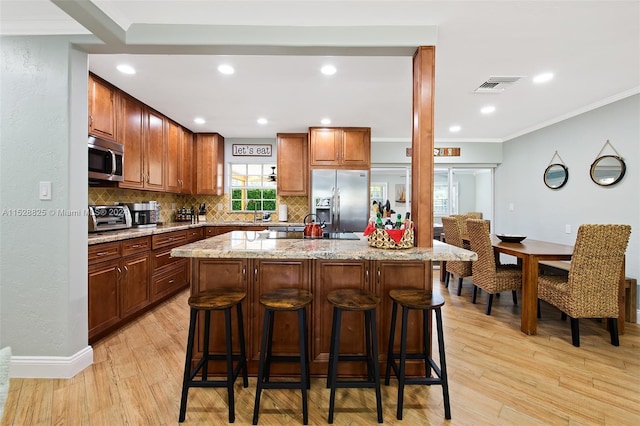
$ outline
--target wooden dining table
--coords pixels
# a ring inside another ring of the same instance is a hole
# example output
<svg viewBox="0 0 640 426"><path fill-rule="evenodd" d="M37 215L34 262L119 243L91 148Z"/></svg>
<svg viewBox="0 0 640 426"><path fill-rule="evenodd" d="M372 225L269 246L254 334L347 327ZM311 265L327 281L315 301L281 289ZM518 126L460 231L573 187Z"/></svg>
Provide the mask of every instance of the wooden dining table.
<svg viewBox="0 0 640 426"><path fill-rule="evenodd" d="M513 243L503 242L493 234L491 238L494 251L497 255L501 253L517 257L522 266L522 290L521 313L521 331L528 335L535 335L537 332L537 313L539 262L553 260L570 260L573 253L573 246L531 239L528 238L519 243Z"/></svg>

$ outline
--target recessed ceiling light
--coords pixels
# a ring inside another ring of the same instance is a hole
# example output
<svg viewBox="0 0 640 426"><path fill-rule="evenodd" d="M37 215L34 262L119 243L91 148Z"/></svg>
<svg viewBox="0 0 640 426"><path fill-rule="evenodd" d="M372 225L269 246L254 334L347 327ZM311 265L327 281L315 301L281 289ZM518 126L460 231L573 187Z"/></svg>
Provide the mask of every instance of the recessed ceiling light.
<svg viewBox="0 0 640 426"><path fill-rule="evenodd" d="M257 123L261 125L264 125L268 123L268 120L265 118L262 117L257 119Z"/></svg>
<svg viewBox="0 0 640 426"><path fill-rule="evenodd" d="M336 67L332 65L326 65L321 68L321 72L325 75L332 75L336 73L337 71Z"/></svg>
<svg viewBox="0 0 640 426"><path fill-rule="evenodd" d="M545 73L537 75L533 78L533 82L536 83L542 83L550 81L554 77L553 73Z"/></svg>
<svg viewBox="0 0 640 426"><path fill-rule="evenodd" d="M451 132L459 132L461 130L461 126L457 125L454 125L449 128L450 133Z"/></svg>
<svg viewBox="0 0 640 426"><path fill-rule="evenodd" d="M204 118L198 117L197 116L194 120L195 123L198 124L204 124L206 122Z"/></svg>
<svg viewBox="0 0 640 426"><path fill-rule="evenodd" d="M321 120L321 124L326 125L327 125L331 124L331 120L328 118L324 118Z"/></svg>
<svg viewBox="0 0 640 426"><path fill-rule="evenodd" d="M221 65L219 65L218 68L217 68L220 73L228 75L233 74L235 71L233 67L229 65L225 64Z"/></svg>
<svg viewBox="0 0 640 426"><path fill-rule="evenodd" d="M480 110L482 114L490 114L494 112L496 108L494 107L496 106L486 106L482 108Z"/></svg>
<svg viewBox="0 0 640 426"><path fill-rule="evenodd" d="M129 74L131 75L136 73L136 71L132 66L124 64L121 64L117 66L117 70L125 74Z"/></svg>

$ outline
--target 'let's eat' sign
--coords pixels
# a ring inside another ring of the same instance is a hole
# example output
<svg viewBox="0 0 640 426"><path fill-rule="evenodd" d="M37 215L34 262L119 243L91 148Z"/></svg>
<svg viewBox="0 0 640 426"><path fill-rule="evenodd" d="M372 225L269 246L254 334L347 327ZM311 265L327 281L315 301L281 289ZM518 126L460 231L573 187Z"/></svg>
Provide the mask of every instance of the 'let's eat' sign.
<svg viewBox="0 0 640 426"><path fill-rule="evenodd" d="M272 156L272 146L268 144L232 144L232 156Z"/></svg>

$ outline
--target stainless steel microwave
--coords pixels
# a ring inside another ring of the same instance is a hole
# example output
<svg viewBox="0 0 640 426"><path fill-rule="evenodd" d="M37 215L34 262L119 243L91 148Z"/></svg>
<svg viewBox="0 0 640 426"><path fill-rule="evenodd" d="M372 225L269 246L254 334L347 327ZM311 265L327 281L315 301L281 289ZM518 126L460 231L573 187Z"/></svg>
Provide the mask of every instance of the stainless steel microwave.
<svg viewBox="0 0 640 426"><path fill-rule="evenodd" d="M88 178L94 180L119 181L123 181L124 146L121 144L89 135L88 144Z"/></svg>

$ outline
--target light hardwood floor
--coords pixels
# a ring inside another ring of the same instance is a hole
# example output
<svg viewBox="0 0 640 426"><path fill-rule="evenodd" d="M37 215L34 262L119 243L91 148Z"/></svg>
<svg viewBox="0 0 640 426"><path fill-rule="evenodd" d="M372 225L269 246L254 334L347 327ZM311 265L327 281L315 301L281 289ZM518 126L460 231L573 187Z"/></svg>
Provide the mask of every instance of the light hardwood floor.
<svg viewBox="0 0 640 426"><path fill-rule="evenodd" d="M483 315L487 296L483 294L476 306L470 303L470 282L466 279L461 297L455 295L455 285L446 290L434 272L434 288L446 297L443 311L452 414L452 421L444 420L441 387L408 386L405 391L404 421L395 420L397 381L383 388L384 424L523 425L640 425L640 325L628 323L619 347L610 346L607 330L595 321L581 320L581 348L571 346L569 323L560 321L558 311L543 304L543 316L536 336L524 336L519 329L519 307L513 307L509 293L496 300L490 317ZM70 380L11 379L2 425L153 425L177 424L188 320L187 290L94 346L94 364ZM370 389L340 389L337 393L334 425L376 424L374 392ZM190 389L185 424L227 424L226 390L222 389ZM288 390L268 390L263 393L259 425L297 425L302 421L299 392ZM309 424L326 424L329 392L322 379L313 379L309 400ZM249 389L242 388L240 379L236 385L236 425L251 424L256 379L250 379Z"/></svg>

